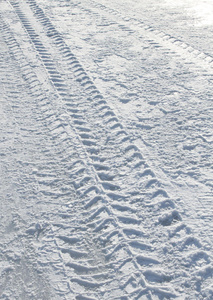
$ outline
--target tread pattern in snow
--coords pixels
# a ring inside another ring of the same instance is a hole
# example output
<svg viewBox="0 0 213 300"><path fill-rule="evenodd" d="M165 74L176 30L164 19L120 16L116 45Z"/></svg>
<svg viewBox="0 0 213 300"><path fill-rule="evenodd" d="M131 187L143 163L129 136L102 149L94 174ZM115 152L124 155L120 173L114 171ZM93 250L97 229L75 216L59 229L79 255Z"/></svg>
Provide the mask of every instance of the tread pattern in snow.
<svg viewBox="0 0 213 300"><path fill-rule="evenodd" d="M211 261L205 246L195 238L177 210L174 201L170 198L162 184L152 171L139 150L131 141L127 132L115 114L64 41L62 37L34 0L29 0L29 5L45 32L44 36L38 31L39 23L25 14L21 3L10 1L39 56L60 101L59 110L45 96L44 89L38 77L23 61L23 55L15 39L11 37L10 29L7 25L3 26L4 36L8 46L22 65L22 71L33 95L38 98L42 119L46 124L64 170L65 184L59 189L57 177L53 177L54 170L50 163L49 170L46 165L44 170L35 172L39 189L47 201L53 199L67 202L67 211L59 212L62 220L53 224L53 228L57 228L57 234L52 232L58 251L59 260L61 264L60 270L66 274L69 289L67 293L73 293L77 299L138 299L162 299L176 297L184 291L193 297L200 294L207 295L206 287L212 274ZM58 65L65 73L60 72L53 58L53 53L57 53L60 58ZM72 201L68 198L75 192L77 197ZM176 291L173 287L179 287Z"/></svg>

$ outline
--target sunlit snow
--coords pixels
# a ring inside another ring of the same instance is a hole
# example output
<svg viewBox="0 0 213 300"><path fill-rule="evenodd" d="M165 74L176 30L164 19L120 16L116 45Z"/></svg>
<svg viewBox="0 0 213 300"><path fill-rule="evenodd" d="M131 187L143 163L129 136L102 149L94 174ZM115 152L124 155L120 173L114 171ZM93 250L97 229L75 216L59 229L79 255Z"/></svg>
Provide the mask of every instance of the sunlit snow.
<svg viewBox="0 0 213 300"><path fill-rule="evenodd" d="M213 299L213 218L213 168L213 106L213 42L212 38L213 1L123 0L0 0L0 233L0 299L9 300L62 300L114 300Z"/></svg>

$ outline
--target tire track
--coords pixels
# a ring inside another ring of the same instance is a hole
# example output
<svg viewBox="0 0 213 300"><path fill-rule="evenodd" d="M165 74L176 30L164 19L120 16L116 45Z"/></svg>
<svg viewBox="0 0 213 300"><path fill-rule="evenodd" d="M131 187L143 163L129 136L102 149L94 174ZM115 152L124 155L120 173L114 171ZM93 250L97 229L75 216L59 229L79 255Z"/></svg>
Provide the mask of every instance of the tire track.
<svg viewBox="0 0 213 300"><path fill-rule="evenodd" d="M29 121L28 113L32 115L32 109L35 109L35 120L38 113L36 110L35 99L39 99L39 93L36 91L32 92L35 83L36 77L28 64L24 59L23 54L18 44L11 33L8 26L4 22L1 14L1 21L0 32L6 41L10 55L15 63L19 62L20 68L13 66L13 71L15 75L11 72L8 76L11 80L6 81L6 85L5 92L10 105L12 105L12 114L15 116L11 119L15 121L15 129L19 138L11 145L12 149L10 151L11 157L14 161L16 167L15 174L18 180L17 188L11 191L10 201L16 201L15 206L15 212L11 213L17 218L13 220L15 228L14 239L9 242L9 238L7 245L3 244L5 248L2 252L5 261L9 261L14 266L10 268L8 275L7 283L1 292L3 297L13 299L26 296L34 300L36 296L48 299L52 296L52 290L47 286L49 285L47 275L45 279L43 271L47 269L46 264L42 265L43 269L39 269L40 260L42 256L38 258L37 254L37 250L34 244L34 239L30 237L36 233L40 234L44 228L40 230L39 226L27 229L26 233L22 230L26 229L27 214L37 213L37 207L34 202L35 209L31 209L30 205L36 198L36 189L33 183L32 177L27 173L36 162L26 162L29 157L29 149L24 149L23 155L18 155L23 146L20 136L26 141L31 135L33 136L36 131L34 144L31 140L30 145L35 148L35 143L42 140L39 130L39 125L35 122L34 127L25 127L32 125ZM23 86L21 75L28 76L31 74L30 78L27 82L31 88L29 97L29 91L27 85ZM52 260L52 264L59 271L61 267L56 254ZM22 90L24 86L26 90L25 98L19 102L20 98L20 94L24 94ZM24 105L29 103L30 100L34 101L22 111ZM35 220L37 216L33 215L32 220ZM24 210L20 216L20 209ZM4 292L4 288L10 289ZM26 275L30 277L26 280ZM27 206L28 212L25 212ZM55 241L52 241L53 247ZM17 248L17 242L18 244L20 248ZM26 188L26 180L28 184ZM61 287L64 284L60 283ZM47 162L51 163L49 159ZM10 171L10 177L12 172ZM20 283L22 288L20 289Z"/></svg>
<svg viewBox="0 0 213 300"><path fill-rule="evenodd" d="M135 124L136 128L134 134L137 134L141 140L144 138L150 142L150 150L152 150L152 139L160 140L155 150L154 155L160 155L162 160L161 167L160 167L165 174L169 174L171 180L178 178L179 183L192 195L186 201L190 210L192 218L203 219L205 225L209 232L207 238L211 244L212 229L209 221L212 209L207 200L211 191L211 176L208 162L211 160L211 140L209 130L212 126L211 121L211 104L210 106L211 97L212 57L200 52L183 42L175 40L175 38L167 35L160 31L148 26L139 25L141 21L131 18L129 19L124 17L118 12L114 11L112 19L109 13L111 10L98 4L96 6L96 1L91 1L95 6L81 3L77 4L84 11L90 14L97 20L104 15L108 20L112 20L122 32L122 19L129 28L124 26L123 30L132 35L132 31L139 41L147 41L151 48L156 48L156 55L158 48L165 53L170 51L170 58L176 57L176 60L189 67L187 71L192 70L191 77L199 75L198 80L195 80L194 86L185 82L190 81L190 76L183 78L182 82L175 82L174 87L184 88L185 92L179 94L180 95L189 99L187 107L182 101L182 109L176 111L176 101L178 97L178 89L173 91L168 95L166 89L160 94L167 97L172 100L172 94L177 97L174 101L175 111L171 104L170 109L165 109L161 108L170 102L163 101L151 101L147 103L158 107L163 114L164 122L162 127L158 129L158 122L151 120L148 122L141 117ZM165 139L161 140L160 136L170 121L171 126L181 134L176 138L176 143L168 143L171 152L170 156L176 158L177 162L171 165L169 161L168 150L163 150L164 154L161 154L162 145L170 138L171 130ZM193 119L193 126L189 127L180 125L183 122L188 122ZM159 78L162 78L162 83L166 78L166 72L158 72ZM178 143L183 150L179 155L175 148ZM204 106L202 107L193 103L193 97ZM205 231L202 224L197 232L202 232L205 236ZM183 134L183 130L188 134L187 139ZM180 121L180 114L184 114L184 118ZM192 178L194 183L192 188L190 179ZM140 128L143 129L144 136L140 132ZM153 88L153 89L158 96L158 91ZM199 158L200 154L202 157L202 163ZM115 14L117 16L116 20L113 18ZM144 28L142 32L138 27ZM151 125L143 125L143 123L148 123ZM106 14L102 13L106 8ZM164 104L158 106L158 102ZM193 105L197 106L194 111ZM193 163L190 159L194 157ZM174 83L171 78L171 85ZM197 193L192 191L197 189ZM178 77L180 73L175 74ZM181 101L179 100L180 106L181 108ZM188 110L188 114L184 113ZM196 204L194 202L197 197ZM190 205L193 201L194 205ZM135 109L138 109L136 104ZM198 195L200 191L200 198ZM180 162L185 160L186 162Z"/></svg>
<svg viewBox="0 0 213 300"><path fill-rule="evenodd" d="M160 44L156 44L156 35L154 40L145 30L142 34L138 27L134 28L134 23L130 36L135 31L134 36L143 47L148 46L155 50L156 54L160 48L159 54L167 56L167 51L169 60L175 59L175 61L185 67L174 73L178 79L182 72L197 78L192 86L189 75L183 75L181 80L168 80L168 75L171 76L174 74L167 74L159 68L156 73L165 86L174 85L174 90L163 88L160 92L160 96L164 97L170 101L155 99L158 101L143 101L149 113L152 108L154 113L160 116L151 121L150 112L146 118L145 113L141 113L138 108L141 104L140 101L135 101L136 93L133 97L125 93L129 100L121 99L122 95L118 97L114 93L114 88L119 88L119 82L116 78L112 79L114 75L112 70L110 77L106 72L108 79L114 85L112 89L108 87L106 94L110 94L114 99L115 106L121 111L119 102L126 103L132 100L132 105L127 106L136 116L136 120L133 124L132 120L127 121L127 126L131 127L133 137L137 136L139 145L144 148L144 144L150 149L146 149L143 154L153 159L148 150L153 151L154 156L160 155L160 170L167 179L169 174L171 180L178 178L177 183L172 187L178 190L180 185L185 189L185 193L190 194L189 198L185 201L192 212L191 219L205 219L206 227L210 231L209 236L212 232L209 220L211 217L211 208L207 199L210 192L211 182L210 174L208 171L211 154L211 145L209 129L211 126L211 109L210 104L211 87L208 83L211 79L211 65L205 63L203 59L194 60L193 64L190 54L182 53L181 48L175 53L168 44L161 47ZM78 7L78 13L85 16L90 15L94 25L103 32L100 26L113 26L110 30L117 30L118 38L122 31L127 33L125 35L128 39L128 32L127 28L122 26L122 21L117 17L115 21L109 21L114 19L101 10L81 1L81 3L71 2L70 11L74 11ZM112 57L116 55L119 65L119 59L120 55L125 57L126 59L131 60L131 56L125 53L119 54L117 50L109 48L105 55L107 60L108 50ZM143 88L139 87L140 83L129 84L129 88L136 88L141 97L144 98ZM89 51L98 56L102 51L98 41L99 38L97 34L97 41L94 37L93 42L99 47L99 51ZM170 156L176 158L172 164L168 154L169 152L166 147L162 150L166 142L171 148ZM169 121L172 128L164 138L161 138L162 134L168 125ZM200 107L197 103L206 101L206 109L202 109L199 114L197 111ZM100 77L105 72L102 63L97 63ZM154 88L150 98L155 94L158 99L159 92L156 88L154 83L149 86ZM187 107L184 102L179 100L180 108L176 107L178 99L181 99L187 97L188 103ZM94 66L98 60L94 60L93 74L97 77L96 66ZM143 69L148 73L150 72L154 76L152 67ZM201 225L197 232L202 232L205 236L205 231ZM170 137L173 133L175 137L175 142L170 142ZM184 126L185 122L193 122L193 126ZM159 140L158 145L154 146L153 140ZM195 187L191 188L191 178L193 179ZM128 113L123 118L123 124L128 117ZM180 192L180 198L185 197L184 192ZM149 77L145 75L144 86ZM135 60L135 65L140 64L140 60ZM191 204L196 198L196 206ZM133 71L136 80L138 73ZM126 113L125 105L123 105L123 112ZM164 109L166 103L170 109ZM202 162L199 161L200 154L202 157ZM102 78L103 86L106 79ZM205 237L211 242L210 236ZM131 107L135 107L136 113ZM197 123L193 120L199 119ZM147 45L143 45L146 40ZM99 56L103 59L103 54ZM123 72L121 76L126 76ZM126 77L126 82L130 79ZM127 23L128 19L123 20ZM104 42L101 47L104 48ZM163 83L166 78L166 84ZM156 61L161 64L160 60ZM201 197L198 196L200 191ZM195 138L195 130L197 134ZM131 74L131 67L129 71ZM138 69L135 71L142 71ZM181 118L182 113L184 117Z"/></svg>
<svg viewBox="0 0 213 300"><path fill-rule="evenodd" d="M77 282L79 284L84 287L96 288L100 285L97 282L93 284L89 281L77 278L73 278L73 282ZM45 116L45 120L49 120L49 118L54 115L53 114L49 106L49 103L43 105L43 101L45 103L46 99L42 97L41 101L44 111L42 112L47 113L48 111L48 116ZM79 240L83 240L81 238L75 239L77 238L72 239L67 237L59 236L59 240L60 239L69 244L74 244L78 242ZM45 196L49 196L53 199L57 199L63 195L50 191L52 192L50 193L45 190L44 192ZM82 255L85 256L85 253L83 253L79 251L69 250L68 253L75 257L76 255L78 258ZM34 84L36 80L37 79L33 80L31 76L28 82L32 84L32 89L35 93L34 88ZM41 174L36 172L36 176L44 178L45 177L51 177L49 173L48 176L43 173ZM68 263L70 264L66 264L70 267L74 267L77 271L79 268L82 269L78 264L78 266L74 264ZM12 50L14 50L13 46L14 44L16 49L17 48L17 44L16 46L14 39L11 46L9 42L8 43L12 48ZM55 185L48 183L44 185L51 186L51 190L55 187L53 186ZM51 128L51 124L54 123L52 120L47 124L49 129L50 126ZM63 249L61 253L67 253L67 249ZM45 181L43 179L43 182L39 182L41 186ZM20 57L18 54L17 58L20 62ZM20 54L18 50L17 49L16 53ZM50 128L51 135L52 137L52 131ZM4 31L8 28L4 27ZM82 244L78 247L82 248ZM36 94L37 98L40 95ZM41 90L41 87L39 87L39 90ZM55 129L58 126L54 126ZM53 162L49 162L50 165ZM42 189L40 193L43 193ZM58 224L54 225L58 227ZM57 125L57 120L55 122ZM65 215L62 217L66 217ZM58 261L57 259L57 263L58 265ZM29 232L32 232L32 228L31 231ZM87 272L89 269L88 267ZM76 161L75 164L76 166ZM84 263L85 265L85 260ZM84 270L86 269L85 267Z"/></svg>
<svg viewBox="0 0 213 300"><path fill-rule="evenodd" d="M85 289L85 295L88 295L88 289L96 289L102 286L113 286L113 279L119 278L122 283L122 289L126 289L124 296L129 295L136 300L147 294L150 299L156 295L159 299L163 297L175 297L176 293L167 286L168 278L175 281L175 276L173 277L163 274L159 277L154 269L162 262L156 258L156 253L161 254L154 245L150 246L150 234L154 234L156 240L160 238L169 247L170 242L167 236L171 229L167 230L167 226L172 228L174 237L187 227L182 221L180 214L176 211L174 202L169 197L159 181L144 160L138 148L131 143L127 133L115 115L87 75L84 69L68 48L59 34L33 0L29 3L36 16L38 15L47 33L51 31L50 38L55 46L54 50L61 54L63 58L61 62L65 69L80 85L79 89L87 99L83 98L74 99L69 93L69 84L57 70L53 59L41 40L41 36L35 32L32 25L33 21L29 22L17 3L11 2L20 18L44 65L56 90L68 108L63 112L69 115L62 121L56 120L53 113L47 115L47 119L53 117L53 121L49 122L50 133L54 140L65 143L69 136L69 128L72 123L89 157L87 164L84 160L74 160L71 166L71 156L63 155L63 162L69 161L69 177L73 179L73 185L79 197L78 202L83 204L86 210L81 214L89 216L85 223L85 228L91 228L91 232L87 237L86 249L93 240L92 248L97 242L99 247L93 252L101 251L100 257L110 261L109 270L116 270L116 276L111 274L110 282L102 281L98 284L97 278L104 277L104 274L98 274L97 269L90 263L78 259L78 263L70 262L65 265L71 270L73 285L77 284ZM86 252L80 252L83 238L69 237L70 233L60 224L62 233L57 236L62 241L63 253L78 257L83 256ZM177 265L181 262L188 251L183 247L178 254ZM147 222L146 230L148 234L143 232L142 220ZM130 277L127 272L128 268L134 271ZM45 113L49 111L45 103L43 107ZM197 257L199 262L200 256L207 257L198 252ZM209 266L208 254L205 265ZM155 257L150 257L151 248ZM111 295L108 288L106 298ZM107 270L105 261L102 269ZM131 293L126 292L131 285ZM147 237L147 243L143 243L145 237ZM172 253L172 257L177 250L176 248ZM94 121L94 115L99 117ZM78 142L75 149L79 149ZM125 253L128 258L124 260ZM164 265L167 258L162 261ZM177 229L182 225L182 229ZM50 186L49 182L45 185ZM64 195L55 195L56 197ZM94 297L91 292L90 296Z"/></svg>
<svg viewBox="0 0 213 300"><path fill-rule="evenodd" d="M205 68L212 69L213 63L213 57L201 51L194 48L190 45L175 37L160 30L154 28L148 24L147 24L142 21L135 18L124 17L121 13L114 9L108 7L95 1L91 0L89 5L87 0L87 3L90 7L92 6L97 9L96 14L99 14L101 8L101 12L105 11L113 17L117 18L113 20L119 27L121 29L135 35L140 39L140 34L138 37L138 32L142 31L146 32L147 40L150 44L150 46L155 48L162 47L166 47L168 51L172 52L174 51L175 53L188 61L191 60L195 63L198 63L202 68L205 61ZM81 6L81 10L82 9L92 14L94 14L93 10L90 8L85 8L85 6L82 7L80 3L75 3L74 1L75 5ZM118 17L120 22L122 19L122 23L118 23Z"/></svg>

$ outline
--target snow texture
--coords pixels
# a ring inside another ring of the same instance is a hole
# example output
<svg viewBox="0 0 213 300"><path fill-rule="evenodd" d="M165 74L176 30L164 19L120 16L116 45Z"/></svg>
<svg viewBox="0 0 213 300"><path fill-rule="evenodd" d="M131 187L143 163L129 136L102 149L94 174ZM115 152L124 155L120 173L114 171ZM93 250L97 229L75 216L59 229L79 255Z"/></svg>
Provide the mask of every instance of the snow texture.
<svg viewBox="0 0 213 300"><path fill-rule="evenodd" d="M68 299L88 300L131 299L213 299L213 284L212 245L213 241L212 166L212 101L213 67L212 28L213 5L210 1L126 0L121 1L91 0L0 0L0 142L1 174L0 205L0 299Z"/></svg>

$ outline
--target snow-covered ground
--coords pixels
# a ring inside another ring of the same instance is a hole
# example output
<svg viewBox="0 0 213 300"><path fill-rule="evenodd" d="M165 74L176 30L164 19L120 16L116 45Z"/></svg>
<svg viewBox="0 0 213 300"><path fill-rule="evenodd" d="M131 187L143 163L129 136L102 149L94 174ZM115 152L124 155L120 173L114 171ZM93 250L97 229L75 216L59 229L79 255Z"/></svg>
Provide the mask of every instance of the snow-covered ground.
<svg viewBox="0 0 213 300"><path fill-rule="evenodd" d="M213 3L209 0L182 0L178 1L160 0L141 1L129 0L51 0L0 0L0 156L1 160L0 219L0 299L101 299L213 299L213 272L212 259L213 253L212 152L213 40Z"/></svg>

